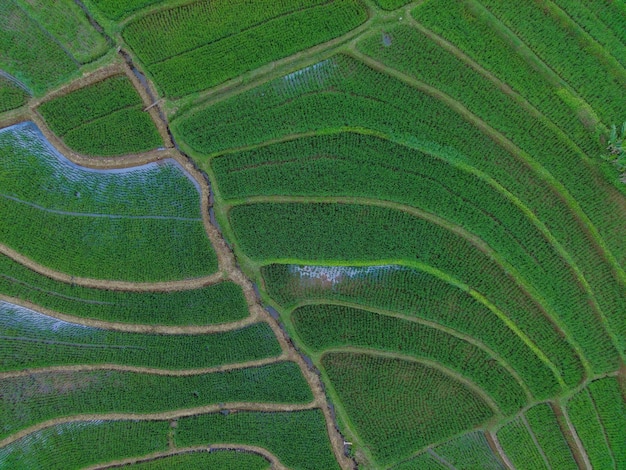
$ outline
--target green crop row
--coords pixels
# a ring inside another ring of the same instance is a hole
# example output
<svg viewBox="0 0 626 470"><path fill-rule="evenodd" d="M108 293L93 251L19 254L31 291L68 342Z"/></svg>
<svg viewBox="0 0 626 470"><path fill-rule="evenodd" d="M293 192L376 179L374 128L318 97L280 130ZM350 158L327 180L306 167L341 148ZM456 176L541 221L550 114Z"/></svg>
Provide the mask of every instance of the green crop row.
<svg viewBox="0 0 626 470"><path fill-rule="evenodd" d="M626 405L623 392L617 378L613 377L593 381L588 388L596 409L604 430L607 442L610 448L617 467L620 468L626 464L626 447L623 442L626 442Z"/></svg>
<svg viewBox="0 0 626 470"><path fill-rule="evenodd" d="M525 405L526 399L523 390L509 372L505 369L487 352L461 339L431 327L413 322L385 316L364 310L341 306L320 304L304 306L295 310L292 314L292 321L301 340L308 348L318 352L327 349L348 346L367 348L399 353L433 361L460 374L477 385L493 398L505 415L513 414Z"/></svg>
<svg viewBox="0 0 626 470"><path fill-rule="evenodd" d="M345 301L431 320L476 338L494 350L512 366L536 397L547 397L557 393L559 388L553 374L543 361L509 328L482 304L460 289L425 272L392 266L361 268L331 268L272 264L262 268L261 273L266 283L267 292L284 307L305 300Z"/></svg>
<svg viewBox="0 0 626 470"><path fill-rule="evenodd" d="M33 92L38 95L68 79L78 71L79 64L35 21L29 17L27 13L18 6L15 0L5 0L0 3L0 50L4 52L0 58L0 68L8 72L24 83Z"/></svg>
<svg viewBox="0 0 626 470"><path fill-rule="evenodd" d="M541 403L524 412L529 425L551 468L555 469L570 470L577 470L578 466L574 458L566 440L561 430L553 409L547 404Z"/></svg>
<svg viewBox="0 0 626 470"><path fill-rule="evenodd" d="M327 353L322 356L321 363L354 428L379 464L389 463L407 457L429 444L482 424L492 416L493 412L475 392L437 369L415 362L356 353Z"/></svg>
<svg viewBox="0 0 626 470"><path fill-rule="evenodd" d="M566 262L519 208L492 187L475 176L431 155L372 136L349 133L341 133L303 138L213 158L210 163L217 180L220 196L226 199L241 199L261 195L340 196L361 196L404 203L438 215L476 234L512 265L549 301L574 338L578 340L599 371L614 370L620 358L603 328L580 285Z"/></svg>
<svg viewBox="0 0 626 470"><path fill-rule="evenodd" d="M277 260L300 260L322 264L326 262L347 263L357 260L362 263L379 263L388 260L402 260L410 266L417 263L439 271L445 280L484 297L529 336L558 369L566 384L574 385L582 379L582 371L578 356L546 316L541 307L518 286L515 279L509 275L490 258L455 233L406 213L384 207L352 204L302 203L297 204L270 203L235 206L229 211L229 218L241 250L252 259L265 263Z"/></svg>
<svg viewBox="0 0 626 470"><path fill-rule="evenodd" d="M430 453L424 452L410 459L393 466L394 470L448 470L449 468L438 460Z"/></svg>
<svg viewBox="0 0 626 470"><path fill-rule="evenodd" d="M98 9L108 18L114 20L120 20L128 16L134 12L148 6L161 3L165 0L90 0L95 6Z"/></svg>
<svg viewBox="0 0 626 470"><path fill-rule="evenodd" d="M199 289L171 292L125 292L85 288L56 281L36 273L2 255L0 259L0 293L34 303L62 313L82 317L114 322L165 325L203 325L236 321L249 316L245 299L241 288L232 282L224 282Z"/></svg>
<svg viewBox="0 0 626 470"><path fill-rule="evenodd" d="M468 470L504 470L505 467L491 449L483 432L477 431L468 433L445 443L434 448L435 452L456 468L462 468Z"/></svg>
<svg viewBox="0 0 626 470"><path fill-rule="evenodd" d="M3 378L0 382L2 393L0 400L0 414L3 418L1 439L38 423L61 417L83 414L122 413L155 413L173 410L192 408L221 403L259 402L264 403L307 403L313 399L312 393L297 364L290 362L281 362L263 366L190 376L169 376L111 370L34 372L26 376Z"/></svg>
<svg viewBox="0 0 626 470"><path fill-rule="evenodd" d="M270 470L270 463L263 457L256 454L233 451L214 450L209 452L203 451L178 454L125 466L125 468L132 470L161 470L184 469L223 470Z"/></svg>
<svg viewBox="0 0 626 470"><path fill-rule="evenodd" d="M199 195L193 180L178 164L169 159L124 170L94 170L74 165L51 146L33 123L25 123L0 131L0 136L3 174L0 179L3 194L31 203L46 209L91 214L137 216L159 216L167 218L184 218L197 219L201 218Z"/></svg>
<svg viewBox="0 0 626 470"><path fill-rule="evenodd" d="M29 95L25 91L10 80L0 75L0 113L14 109L24 105L28 101Z"/></svg>
<svg viewBox="0 0 626 470"><path fill-rule="evenodd" d="M541 451L537 448L529 431L522 419L518 418L507 424L497 432L497 436L504 451L515 468L531 470L548 469L548 468Z"/></svg>
<svg viewBox="0 0 626 470"><path fill-rule="evenodd" d="M238 443L259 446L264 448L277 457L282 464L295 470L334 470L339 468L331 449L323 414L319 409L305 411L274 413L250 412L241 412L226 414L213 414L196 416L179 420L176 432L175 444L182 447L204 445L215 443Z"/></svg>
<svg viewBox="0 0 626 470"><path fill-rule="evenodd" d="M38 109L54 133L60 136L71 149L81 153L104 156L134 153L150 150L162 145L162 140L149 114L143 111L142 100L130 81L125 75L117 75L43 103Z"/></svg>
<svg viewBox="0 0 626 470"><path fill-rule="evenodd" d="M556 17L546 0L540 2L541 7L525 2L521 3L514 9L504 7L500 2L489 0L480 0L480 3L492 12L502 24L509 28L588 102L607 124L620 119L623 114L623 109L620 105L626 85L626 74L601 46L595 43L573 22Z"/></svg>
<svg viewBox="0 0 626 470"><path fill-rule="evenodd" d="M242 32L277 17L286 15L324 3L324 0L215 0L211 1L197 1L165 10L160 10L142 17L130 23L124 28L122 35L125 41L135 52L144 64L150 65L205 45Z"/></svg>
<svg viewBox="0 0 626 470"><path fill-rule="evenodd" d="M113 331L71 323L49 317L31 310L0 301L0 335L2 339L0 346L0 369L4 371L41 368L42 367L87 364L111 364L176 370L212 367L261 359L280 355L281 349L270 327L265 323L257 323L237 330L201 335L166 335Z"/></svg>
<svg viewBox="0 0 626 470"><path fill-rule="evenodd" d="M85 14L73 0L56 0L52 2L45 0L14 0L17 4L33 18L55 38L58 42L77 62L84 64L92 61L103 55L109 47L106 40L89 22Z"/></svg>
<svg viewBox="0 0 626 470"><path fill-rule="evenodd" d="M44 469L49 470L77 470L95 464L116 460L146 455L156 452L164 452L168 450L168 434L170 427L168 421L114 421L94 420L61 424L46 428L27 435L0 449L0 466L14 470Z"/></svg>
<svg viewBox="0 0 626 470"><path fill-rule="evenodd" d="M172 57L164 61L146 66L156 82L166 96L179 97L214 86L263 65L347 33L362 23L367 19L367 12L359 0L336 0L269 20L247 30Z"/></svg>
<svg viewBox="0 0 626 470"><path fill-rule="evenodd" d="M617 38L619 38L622 44L626 46L626 25L623 20L626 15L626 3L607 0L600 1L586 0L583 2L587 7L587 8L595 14L602 23L606 25Z"/></svg>
<svg viewBox="0 0 626 470"><path fill-rule="evenodd" d="M601 291L608 304L608 312L620 312L624 294L597 246L579 220L559 195L522 161L509 154L439 101L347 57L339 56L211 106L184 115L173 122L175 133L196 152L209 154L223 149L256 144L290 134L308 132L326 133L349 126L371 129L413 146L433 146L432 142L455 148L451 157L484 172L521 200L545 225L576 261L584 265L584 274L605 286ZM612 314L610 323L618 336L626 329L624 319Z"/></svg>
<svg viewBox="0 0 626 470"><path fill-rule="evenodd" d="M607 438L597 410L587 388L583 390L570 399L567 404L567 409L570 419L581 442L584 448L590 463L593 468L615 468L615 462L613 459L611 450L608 445ZM623 428L623 416L621 420Z"/></svg>
<svg viewBox="0 0 626 470"><path fill-rule="evenodd" d="M30 171L21 172L26 165L14 162L20 155L29 160L44 159L40 166L53 163L57 155L31 124L22 124L0 131L0 157L12 171L0 180L0 211L5 221L0 228L0 241L39 263L71 275L99 278L140 281L181 279L205 275L216 270L217 260L200 217L190 218L175 216L126 214L118 199L105 192L112 178L105 171L99 179L98 172L72 170L69 161L59 161L55 166L59 171L47 177L54 182L51 186L18 192L37 196L36 200L21 199L10 189L22 185L33 188L26 177ZM96 183L68 195L63 182L78 173L79 179L69 186L81 187L80 176L85 176L83 183ZM90 203L104 193L108 200L103 213L94 212ZM40 206L37 202L44 200L50 203L42 193L57 192L52 199L57 203L52 208ZM137 192L133 200L145 195L141 190L142 182L140 178L133 189ZM80 203L64 203L76 199L86 200L81 211L74 210ZM186 190L198 197L188 182Z"/></svg>
<svg viewBox="0 0 626 470"><path fill-rule="evenodd" d="M411 2L409 1L411 0L376 0L376 2L380 8L381 8L385 10L394 10L399 8Z"/></svg>

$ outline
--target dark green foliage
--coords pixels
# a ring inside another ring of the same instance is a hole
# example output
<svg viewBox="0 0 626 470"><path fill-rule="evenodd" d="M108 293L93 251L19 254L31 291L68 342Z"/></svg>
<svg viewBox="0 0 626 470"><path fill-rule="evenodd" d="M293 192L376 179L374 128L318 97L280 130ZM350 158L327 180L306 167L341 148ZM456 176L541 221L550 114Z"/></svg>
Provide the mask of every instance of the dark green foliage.
<svg viewBox="0 0 626 470"><path fill-rule="evenodd" d="M5 170L0 177L0 211L5 221L0 227L0 242L45 266L75 276L133 281L149 281L181 279L203 276L217 270L217 259L200 218L198 193L188 175L170 161L163 165L155 163L129 170L96 171L74 166L52 148L31 122L0 131L0 159ZM179 188L171 183L159 188L158 181L167 180L167 173L182 183ZM126 186L121 192L129 195L122 206L116 188ZM37 168L44 171L32 180L28 177ZM164 204L167 209L158 211L159 204Z"/></svg>
<svg viewBox="0 0 626 470"><path fill-rule="evenodd" d="M123 75L118 75L43 103L38 109L46 120L52 131L61 137L68 147L80 153L103 156L119 155L147 151L162 145L162 140L149 114L143 111L143 104L139 95L128 78Z"/></svg>
<svg viewBox="0 0 626 470"><path fill-rule="evenodd" d="M307 347L317 351L344 346L367 348L388 351L434 361L456 372L477 385L493 398L504 414L511 414L523 407L526 401L523 390L511 375L485 351L459 338L431 327L417 323L344 306L319 304L300 307L292 313L292 320L301 339Z"/></svg>
<svg viewBox="0 0 626 470"><path fill-rule="evenodd" d="M524 470L538 470L543 469L547 470L548 468L540 451L535 444L529 431L521 419L517 418L507 424L497 432L497 436L503 449L515 467Z"/></svg>
<svg viewBox="0 0 626 470"><path fill-rule="evenodd" d="M535 406L528 410L525 414L530 427L549 464L553 469L574 470L578 467L566 440L560 429L559 424L553 410L548 404L543 403Z"/></svg>
<svg viewBox="0 0 626 470"><path fill-rule="evenodd" d="M346 301L389 311L393 311L434 321L474 337L493 349L506 359L518 373L535 396L546 397L558 392L558 385L551 371L519 337L481 303L456 287L427 273L396 266L328 268L311 266L292 266L275 264L263 267L261 271L270 295L284 305L292 305L298 301L311 300L333 300Z"/></svg>
<svg viewBox="0 0 626 470"><path fill-rule="evenodd" d="M382 9L387 10L394 10L399 8L411 2L409 1L411 0L376 0L376 2Z"/></svg>
<svg viewBox="0 0 626 470"><path fill-rule="evenodd" d="M626 468L626 447L623 442L626 442L626 404L624 396L617 378L615 377L607 377L593 382L589 385L588 389L604 431L609 446L617 469Z"/></svg>
<svg viewBox="0 0 626 470"><path fill-rule="evenodd" d="M256 454L233 451L217 450L210 451L212 452L201 451L177 454L144 462L134 464L123 467L129 470L164 470L183 469L222 470L268 470L270 466L269 462L263 457Z"/></svg>
<svg viewBox="0 0 626 470"><path fill-rule="evenodd" d="M504 470L505 468L503 464L491 449L483 432L475 431L463 435L434 448L435 453L456 468L461 468L467 470Z"/></svg>
<svg viewBox="0 0 626 470"><path fill-rule="evenodd" d="M0 433L2 438L40 422L60 417L84 414L119 413L154 413L180 409L193 408L220 403L261 402L266 403L307 403L314 398L297 364L288 361L264 366L187 376L171 376L109 370L37 372L28 375L2 379L0 390L0 411L4 424Z"/></svg>
<svg viewBox="0 0 626 470"><path fill-rule="evenodd" d="M0 301L0 336L4 339L0 345L0 369L4 371L67 365L94 364L113 364L175 370L212 367L261 359L280 355L281 349L267 323L257 323L237 330L201 335L166 335L112 331L62 321Z"/></svg>
<svg viewBox="0 0 626 470"><path fill-rule="evenodd" d="M567 409L570 419L590 461L593 468L614 468L614 461L611 450L608 446L607 438L600 418L596 407L592 399L588 389L584 389L570 399L567 405ZM611 408L619 407L619 404L611 404ZM622 427L624 422L622 417Z"/></svg>
<svg viewBox="0 0 626 470"><path fill-rule="evenodd" d="M359 0L334 0L330 2L298 10L298 4L291 13L283 13L274 7L264 13L269 16L262 20L256 8L251 10L252 18L242 21L250 24L249 28L229 34L227 27L219 38L207 41L211 36L204 37L202 45L189 44L184 39L178 49L186 52L176 53L158 62L147 64L147 69L166 96L178 97L214 86L258 67L345 34L367 20L367 11ZM133 46L141 57L144 41L139 41ZM202 20L204 15L198 15L194 20L208 29ZM140 35L133 31L127 38L131 41ZM221 16L219 10L208 16L212 18ZM230 3L224 2L221 7L232 9ZM173 30L186 31L183 24ZM177 10L169 10L165 13L175 15ZM146 54L150 54L151 46L148 42ZM144 19L142 26L151 28ZM163 14L156 14L157 22ZM249 9L236 9L234 11L245 11Z"/></svg>
<svg viewBox="0 0 626 470"><path fill-rule="evenodd" d="M0 113L17 108L25 104L28 100L29 95L25 91L10 80L0 75Z"/></svg>
<svg viewBox="0 0 626 470"><path fill-rule="evenodd" d="M227 443L236 443L260 446L276 456L281 463L294 470L334 470L339 468L332 452L322 412L318 409L302 411L266 413L262 412L239 412L227 414L209 414L180 419L176 432L176 445L181 447Z"/></svg>
<svg viewBox="0 0 626 470"><path fill-rule="evenodd" d="M78 70L78 64L62 47L58 45L40 25L33 20L12 0L3 0L0 4L0 50L2 54L0 58L0 68L8 72L25 84L34 94L39 95L73 76Z"/></svg>
<svg viewBox="0 0 626 470"><path fill-rule="evenodd" d="M235 321L249 316L245 299L241 288L232 282L224 282L200 289L171 292L123 292L86 288L55 281L32 271L4 256L0 256L0 293L19 298L65 314L114 322L165 325L202 325Z"/></svg>
<svg viewBox="0 0 626 470"><path fill-rule="evenodd" d="M163 2L163 0L91 0L100 11L107 17L114 20L119 20L144 7L156 4Z"/></svg>
<svg viewBox="0 0 626 470"><path fill-rule="evenodd" d="M112 421L96 420L61 424L47 428L25 436L0 449L0 466L13 470L30 470L35 469L58 470L77 470L94 464L167 451L169 425L168 421Z"/></svg>
<svg viewBox="0 0 626 470"><path fill-rule="evenodd" d="M322 358L322 364L350 420L373 456L381 463L390 463L409 456L421 448L483 423L494 414L481 398L463 384L436 369L419 363L364 354L340 353L327 353Z"/></svg>

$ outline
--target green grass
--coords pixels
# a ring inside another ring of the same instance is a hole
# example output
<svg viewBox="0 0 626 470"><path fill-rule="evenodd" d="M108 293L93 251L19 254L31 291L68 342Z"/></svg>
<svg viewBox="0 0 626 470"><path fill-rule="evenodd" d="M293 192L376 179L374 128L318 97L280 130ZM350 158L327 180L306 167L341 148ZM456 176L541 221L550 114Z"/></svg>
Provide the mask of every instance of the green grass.
<svg viewBox="0 0 626 470"><path fill-rule="evenodd" d="M308 348L318 353L328 349L342 347L360 347L413 356L417 358L430 360L458 373L484 390L498 405L504 414L513 414L526 404L526 399L523 391L515 380L489 353L463 340L434 328L413 322L385 316L364 310L341 306L320 304L301 307L292 312L291 319L302 343Z"/></svg>
<svg viewBox="0 0 626 470"><path fill-rule="evenodd" d="M217 470L270 470L270 463L263 457L256 454L233 451L218 450L209 452L201 451L180 454L169 456L125 466L124 468L128 468L132 470L155 470L188 469Z"/></svg>
<svg viewBox="0 0 626 470"><path fill-rule="evenodd" d="M116 421L95 420L56 425L27 435L0 449L0 465L4 467L19 470L45 469L50 470L73 470L100 463L150 454L154 452L164 452L168 450L168 439L169 423L165 421Z"/></svg>
<svg viewBox="0 0 626 470"><path fill-rule="evenodd" d="M79 65L63 48L56 43L40 25L28 16L26 12L21 9L14 0L5 0L0 5L0 50L4 51L0 59L0 68L11 74L26 85L35 95L42 95L48 90L60 84L77 73Z"/></svg>
<svg viewBox="0 0 626 470"><path fill-rule="evenodd" d="M14 109L23 106L28 101L29 95L25 91L10 80L4 77L0 76L0 113Z"/></svg>
<svg viewBox="0 0 626 470"><path fill-rule="evenodd" d="M146 67L165 96L175 98L215 86L244 73L347 33L367 20L367 12L359 0L335 0L329 3L294 12L288 15L275 17L243 31L180 54Z"/></svg>
<svg viewBox="0 0 626 470"><path fill-rule="evenodd" d="M327 353L322 358L322 365L356 432L379 464L388 464L408 456L433 442L450 437L465 429L481 425L494 414L475 393L462 384L436 369L414 362L355 353Z"/></svg>
<svg viewBox="0 0 626 470"><path fill-rule="evenodd" d="M515 468L531 470L548 469L539 450L533 441L531 435L521 419L517 418L507 424L497 432L497 436L503 449Z"/></svg>
<svg viewBox="0 0 626 470"><path fill-rule="evenodd" d="M477 431L468 433L447 442L434 448L435 452L456 468L462 468L468 470L504 470L505 467L491 449L483 432Z"/></svg>
<svg viewBox="0 0 626 470"><path fill-rule="evenodd" d="M53 132L57 134L71 150L90 155L113 156L147 151L162 146L163 142L149 114L143 111L144 106L139 95L128 78L123 75L118 75L43 103L38 109Z"/></svg>
<svg viewBox="0 0 626 470"><path fill-rule="evenodd" d="M265 323L257 323L232 331L199 335L167 335L113 331L67 322L46 316L31 310L0 301L0 336L4 339L0 345L0 369L4 371L41 368L41 367L98 364L109 364L179 370L211 367L256 360L280 355L281 349L270 327Z"/></svg>
<svg viewBox="0 0 626 470"><path fill-rule="evenodd" d="M56 0L52 2L44 0L15 0L17 4L50 33L57 42L79 63L84 64L92 61L103 55L110 48L106 40L89 22L85 14L73 0Z"/></svg>
<svg viewBox="0 0 626 470"><path fill-rule="evenodd" d="M535 397L548 397L558 392L559 387L553 374L547 366L527 344L482 304L462 290L425 272L391 265L383 266L334 268L330 267L282 265L275 264L262 267L261 273L265 281L268 295L287 308L301 301L343 301L430 320L474 337L500 354L516 370Z"/></svg>
<svg viewBox="0 0 626 470"><path fill-rule="evenodd" d="M105 321L159 325L203 325L236 321L245 318L249 315L246 302L241 288L232 282L224 282L199 289L170 292L128 292L92 289L55 281L32 271L2 255L0 259L0 292L62 313L84 318L91 318Z"/></svg>
<svg viewBox="0 0 626 470"><path fill-rule="evenodd" d="M564 436L561 431L559 424L553 410L548 404L542 403L531 408L525 412L526 418L532 431L544 453L551 468L555 468L566 470L570 469L575 470L578 466L575 460Z"/></svg>
<svg viewBox="0 0 626 470"><path fill-rule="evenodd" d="M267 403L307 403L314 397L297 364L290 362L282 362L263 366L190 376L169 376L111 370L34 372L29 375L3 379L0 410L4 423L0 437L4 438L20 430L38 423L61 417L83 414L118 413L155 413L222 403L258 402Z"/></svg>
<svg viewBox="0 0 626 470"><path fill-rule="evenodd" d="M199 277L217 270L217 259L206 233L200 215L198 193L192 181L172 162L161 165L155 163L123 171L95 171L74 166L52 148L31 122L0 131L0 155L5 171L0 180L0 210L6 222L0 226L0 241L42 265L75 276L133 281L171 280ZM172 182L159 189L158 182L178 173L174 180L182 183L178 189ZM43 172L34 179L41 184L34 186L29 177L35 168ZM124 205L120 205L118 198L124 193L129 196ZM162 171L167 173L152 180L151 176ZM162 204L169 207L160 212L157 208ZM119 194L114 190L126 186Z"/></svg>
<svg viewBox="0 0 626 470"><path fill-rule="evenodd" d="M318 409L304 411L268 413L258 412L239 412L227 414L211 414L179 419L176 431L175 445L183 447L224 443L252 445L262 447L277 457L282 464L293 470L334 470L339 468L331 449L322 412Z"/></svg>

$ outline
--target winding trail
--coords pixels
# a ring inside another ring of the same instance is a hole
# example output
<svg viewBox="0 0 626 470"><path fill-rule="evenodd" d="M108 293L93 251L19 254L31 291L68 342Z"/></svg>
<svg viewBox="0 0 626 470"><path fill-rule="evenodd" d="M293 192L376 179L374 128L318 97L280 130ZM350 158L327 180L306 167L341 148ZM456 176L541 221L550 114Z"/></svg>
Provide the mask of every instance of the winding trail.
<svg viewBox="0 0 626 470"><path fill-rule="evenodd" d="M244 452L256 454L261 456L268 460L272 467L272 470L288 470L288 468L279 461L277 457L265 449L260 447L248 445L221 443L208 446L182 447L174 447L171 451L159 452L139 457L130 458L108 462L105 464L98 464L86 467L82 470L101 470L113 468L117 468L139 463L148 462L168 457L184 454L201 452L224 451L231 451Z"/></svg>

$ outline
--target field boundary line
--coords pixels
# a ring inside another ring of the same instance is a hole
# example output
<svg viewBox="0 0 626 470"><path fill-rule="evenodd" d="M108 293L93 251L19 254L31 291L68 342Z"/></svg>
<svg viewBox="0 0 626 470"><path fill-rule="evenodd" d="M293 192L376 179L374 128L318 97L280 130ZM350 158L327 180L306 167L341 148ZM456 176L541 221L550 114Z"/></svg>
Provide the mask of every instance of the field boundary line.
<svg viewBox="0 0 626 470"><path fill-rule="evenodd" d="M127 323L106 321L92 318L82 317L64 314L41 306L19 298L7 296L0 293L0 300L22 307L65 322L77 324L89 327L113 331L122 332L153 334L179 335L183 334L190 335L199 335L226 332L236 330L252 324L265 321L255 312L251 310L250 315L238 321L215 324L182 326L184 325L170 325Z"/></svg>
<svg viewBox="0 0 626 470"><path fill-rule="evenodd" d="M478 395L492 411L497 419L502 419L504 416L496 402L489 394L473 381L461 374L443 365L439 362L399 353L379 350L374 348L346 346L326 348L319 357L320 363L324 355L338 353L361 354L400 360L415 363L419 363L438 370L455 381L461 383Z"/></svg>
<svg viewBox="0 0 626 470"><path fill-rule="evenodd" d="M566 403L554 404L556 405L552 406L560 426L564 422L568 433L571 437L573 441L574 446L572 449L572 443L568 438L567 441L578 464L582 462L578 459L581 458L586 470L592 470L593 468L591 464L585 448L580 439L574 426L569 417L566 404ZM568 437L563 433L566 438Z"/></svg>
<svg viewBox="0 0 626 470"><path fill-rule="evenodd" d="M508 470L516 470L509 458L504 451L497 437L496 433L489 431L485 431L485 435L490 448L495 455L499 457L500 460Z"/></svg>
<svg viewBox="0 0 626 470"><path fill-rule="evenodd" d="M157 452L139 457L133 457L85 467L83 470L101 470L124 467L134 464L148 462L168 457L185 454L205 452L208 453L215 451L231 451L251 453L259 455L265 458L272 466L272 470L288 470L288 467L282 464L276 456L264 448L250 445L232 443L220 443L206 446L180 447L175 446L167 451Z"/></svg>
<svg viewBox="0 0 626 470"><path fill-rule="evenodd" d="M287 353L283 352L278 356L251 361L226 364L213 367L192 369L165 369L149 367L131 366L116 364L99 364L89 365L85 364L75 365L66 365L35 368L31 368L15 371L0 372L0 380L50 373L63 372L113 371L162 376L181 377L216 374L235 370L258 367L285 362L291 362L287 357Z"/></svg>
<svg viewBox="0 0 626 470"><path fill-rule="evenodd" d="M0 441L0 449L22 438L38 431L58 425L76 422L95 421L166 421L206 414L212 414L222 411L292 412L319 409L316 400L303 404L288 404L253 402L239 402L215 404L192 408L173 410L157 413L111 413L89 414L79 414L43 421L12 434Z"/></svg>
<svg viewBox="0 0 626 470"><path fill-rule="evenodd" d="M521 422L529 434L533 442L545 464L548 470L552 470L552 467L549 462L543 449L539 443L535 434L526 417L524 413L521 413L519 416Z"/></svg>
<svg viewBox="0 0 626 470"><path fill-rule="evenodd" d="M68 284L73 284L78 286L104 290L114 290L128 292L169 292L198 289L204 287L217 284L224 281L224 274L220 271L210 275L199 278L188 279L169 281L145 282L122 281L102 279L85 278L71 275L51 269L36 262L0 242L0 253L33 271L54 280Z"/></svg>
<svg viewBox="0 0 626 470"><path fill-rule="evenodd" d="M450 335L458 338L486 352L498 362L513 377L524 392L528 402L532 402L534 398L531 393L526 384L521 378L513 367L501 356L495 351L477 339L473 337L449 327L436 322L419 317L412 317L398 312L385 310L358 303L327 299L317 299L300 301L293 306L286 310L292 324L293 324L292 315L295 310L303 306L315 305L332 305L343 306L371 312L388 317L392 317L401 320L421 324L444 332Z"/></svg>

